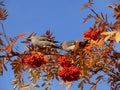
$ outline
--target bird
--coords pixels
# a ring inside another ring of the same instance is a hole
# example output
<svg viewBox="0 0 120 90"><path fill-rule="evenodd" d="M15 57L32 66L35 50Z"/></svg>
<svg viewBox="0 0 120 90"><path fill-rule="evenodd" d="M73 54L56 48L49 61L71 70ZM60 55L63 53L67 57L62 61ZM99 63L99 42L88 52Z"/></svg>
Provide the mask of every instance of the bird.
<svg viewBox="0 0 120 90"><path fill-rule="evenodd" d="M61 48L66 51L68 52L72 52L74 50L76 42L76 40L71 40L73 41L65 41L60 44Z"/></svg>
<svg viewBox="0 0 120 90"><path fill-rule="evenodd" d="M48 37L38 36L30 36L32 37L28 37L27 40L31 41L33 45L34 46L38 46L40 48L48 48L52 47L59 48L59 47L60 46L56 45L57 41L55 41L52 39L46 38Z"/></svg>
<svg viewBox="0 0 120 90"><path fill-rule="evenodd" d="M47 36L41 36L38 38L42 41L49 41L55 43L59 43L59 42L54 40L54 39L46 37Z"/></svg>
<svg viewBox="0 0 120 90"><path fill-rule="evenodd" d="M83 42L79 40L73 40L69 41L65 41L60 44L61 49L62 49L68 52L73 52L75 53L79 50L77 49L84 48L88 43L88 41L83 41Z"/></svg>

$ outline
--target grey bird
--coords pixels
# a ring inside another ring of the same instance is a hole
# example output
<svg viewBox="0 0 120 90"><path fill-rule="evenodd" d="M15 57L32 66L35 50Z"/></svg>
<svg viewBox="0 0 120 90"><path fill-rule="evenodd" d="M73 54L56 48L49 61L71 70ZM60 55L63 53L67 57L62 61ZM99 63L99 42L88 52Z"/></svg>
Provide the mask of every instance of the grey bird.
<svg viewBox="0 0 120 90"><path fill-rule="evenodd" d="M33 46L38 46L40 48L48 48L52 47L59 48L59 46L57 46L55 42L57 42L51 39L46 38L48 37L36 36L32 36L26 39L32 42Z"/></svg>
<svg viewBox="0 0 120 90"><path fill-rule="evenodd" d="M40 36L36 36L40 39L38 40L45 41L49 41L54 43L58 43L58 41L56 41L53 39L47 38L49 37L42 36L38 37Z"/></svg>
<svg viewBox="0 0 120 90"><path fill-rule="evenodd" d="M76 41L77 40L74 40L70 41L65 41L61 43L61 48L66 51L69 52L73 51L75 47Z"/></svg>

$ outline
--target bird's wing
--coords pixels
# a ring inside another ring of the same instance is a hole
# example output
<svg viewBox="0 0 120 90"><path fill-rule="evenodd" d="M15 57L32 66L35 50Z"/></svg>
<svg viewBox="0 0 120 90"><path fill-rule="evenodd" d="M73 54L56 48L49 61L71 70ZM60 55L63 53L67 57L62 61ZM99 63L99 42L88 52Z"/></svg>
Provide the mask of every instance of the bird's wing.
<svg viewBox="0 0 120 90"><path fill-rule="evenodd" d="M49 39L46 37L39 36L41 37L37 37L39 41L47 41Z"/></svg>
<svg viewBox="0 0 120 90"><path fill-rule="evenodd" d="M42 36L37 39L40 41L48 41L54 43L59 43L59 42L49 38L45 37L42 37Z"/></svg>
<svg viewBox="0 0 120 90"><path fill-rule="evenodd" d="M77 41L73 40L72 41L68 41L67 46L71 46L76 44L74 43Z"/></svg>

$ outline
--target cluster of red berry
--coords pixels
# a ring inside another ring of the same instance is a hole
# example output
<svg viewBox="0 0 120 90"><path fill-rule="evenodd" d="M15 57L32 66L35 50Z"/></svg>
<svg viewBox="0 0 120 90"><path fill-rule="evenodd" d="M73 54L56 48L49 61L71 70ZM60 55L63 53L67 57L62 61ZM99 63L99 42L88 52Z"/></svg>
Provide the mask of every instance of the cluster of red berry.
<svg viewBox="0 0 120 90"><path fill-rule="evenodd" d="M71 65L71 61L70 61L65 57L67 56L61 56L63 57L59 57L58 61L58 65L59 64L63 67L69 67Z"/></svg>
<svg viewBox="0 0 120 90"><path fill-rule="evenodd" d="M84 32L84 38L89 39L93 39L94 40L98 39L99 35L100 35L101 31L100 29L90 28L88 31Z"/></svg>
<svg viewBox="0 0 120 90"><path fill-rule="evenodd" d="M34 54L30 56L23 59L17 60L21 63L25 63L23 64L29 65L33 67L39 67L44 64L46 63L43 57L38 54Z"/></svg>
<svg viewBox="0 0 120 90"><path fill-rule="evenodd" d="M74 81L79 79L79 77L80 73L79 68L78 68L70 63L72 62L68 60L66 56L62 56L64 57L60 57L58 60L58 62L62 67L59 71L58 69L58 74L62 79L64 81Z"/></svg>
<svg viewBox="0 0 120 90"><path fill-rule="evenodd" d="M68 81L74 81L79 79L79 76L80 72L78 68L73 65L69 66L71 67L64 67L60 70L58 70L58 75L63 79L61 80Z"/></svg>

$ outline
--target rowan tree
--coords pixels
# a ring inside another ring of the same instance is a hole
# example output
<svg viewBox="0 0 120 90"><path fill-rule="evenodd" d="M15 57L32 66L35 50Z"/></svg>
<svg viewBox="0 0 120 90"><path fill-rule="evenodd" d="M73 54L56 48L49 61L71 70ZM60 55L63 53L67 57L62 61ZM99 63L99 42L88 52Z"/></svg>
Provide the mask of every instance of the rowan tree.
<svg viewBox="0 0 120 90"><path fill-rule="evenodd" d="M2 29L0 32L0 73L1 77L2 77L4 69L7 71L6 63L10 63L12 67L11 71L12 69L14 72L14 80L12 80L13 88L15 90L28 90L28 89L32 90L33 87L40 88L41 86L46 88L44 89L46 90L50 90L50 85L51 85L50 81L55 80L62 80L61 84L67 84L66 90L68 90L72 85L73 81L79 82L78 87L81 90L83 90L85 84L90 84L92 90L96 90L96 88L100 81L105 82L110 86L111 90L119 90L120 88L120 52L115 51L114 47L114 43L120 43L120 4L113 2L113 5L107 7L114 11L114 15L115 21L113 22L108 22L108 18L111 18L101 12L101 14L98 14L92 7L94 4L93 0L88 0L88 4L84 4L83 8L80 9L83 10L87 8L94 14L90 14L83 20L84 24L88 19L93 18L95 22L94 21L94 25L89 28L89 30L86 30L83 35L84 40L83 41L79 40L79 42L75 44L74 50L70 52L61 53L62 50L54 47L47 48L47 47L43 48L39 48L39 47L33 45L29 40L25 39L25 35L28 35L28 37L34 36L35 35L34 31L33 33L29 35L25 32L19 35L17 35L13 37L8 37L5 32L4 28L4 24L2 22L6 20L8 15L7 11L4 7L4 3L2 0L0 3L0 22ZM21 38L25 41L21 40L21 45L25 44L25 50L21 52L13 47L17 44L16 41ZM51 40L55 40L55 38L52 33L48 30L46 30L46 32L43 36ZM23 74L26 74L26 72L30 72L28 77L29 81L28 83L24 83L24 78ZM43 84L39 85L36 82L41 80L43 80ZM90 79L95 77L97 75L94 82ZM101 75L97 73L102 72ZM108 76L106 78L104 74Z"/></svg>

